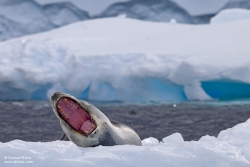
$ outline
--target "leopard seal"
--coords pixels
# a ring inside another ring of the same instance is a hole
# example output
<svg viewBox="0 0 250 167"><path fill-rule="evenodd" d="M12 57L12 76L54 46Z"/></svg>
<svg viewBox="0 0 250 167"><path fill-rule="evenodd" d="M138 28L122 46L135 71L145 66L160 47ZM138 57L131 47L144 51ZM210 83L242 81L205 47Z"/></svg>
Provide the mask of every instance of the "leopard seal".
<svg viewBox="0 0 250 167"><path fill-rule="evenodd" d="M61 140L69 140L73 142L78 146L83 147L93 147L101 145L103 146L126 145L134 145L141 146L141 140L137 133L130 127L122 123L113 120L109 120L108 117L93 105L83 100L79 100L71 95L59 92L57 92L52 95L50 100L52 105L53 110L56 116L59 120L61 126L64 133L61 138Z"/></svg>

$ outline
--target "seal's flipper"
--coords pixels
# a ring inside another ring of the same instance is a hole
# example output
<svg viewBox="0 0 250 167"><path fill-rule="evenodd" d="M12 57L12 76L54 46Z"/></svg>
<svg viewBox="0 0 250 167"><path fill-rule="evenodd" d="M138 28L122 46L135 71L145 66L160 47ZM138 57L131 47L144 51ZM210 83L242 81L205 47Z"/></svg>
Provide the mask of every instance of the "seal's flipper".
<svg viewBox="0 0 250 167"><path fill-rule="evenodd" d="M65 141L69 141L68 137L65 135L65 134L64 132L60 138L60 140Z"/></svg>

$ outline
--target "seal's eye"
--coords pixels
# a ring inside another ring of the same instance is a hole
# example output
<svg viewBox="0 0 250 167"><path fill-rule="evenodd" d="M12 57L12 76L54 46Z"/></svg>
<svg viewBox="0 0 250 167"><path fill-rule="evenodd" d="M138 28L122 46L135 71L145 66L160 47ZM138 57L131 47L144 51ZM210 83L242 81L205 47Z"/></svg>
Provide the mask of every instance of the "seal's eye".
<svg viewBox="0 0 250 167"><path fill-rule="evenodd" d="M69 98L65 97L61 98L60 98L57 103L57 110L61 117L72 127L79 132L88 135L92 133L96 128L97 127L96 125L91 118L91 117L86 110L81 107L78 103Z"/></svg>

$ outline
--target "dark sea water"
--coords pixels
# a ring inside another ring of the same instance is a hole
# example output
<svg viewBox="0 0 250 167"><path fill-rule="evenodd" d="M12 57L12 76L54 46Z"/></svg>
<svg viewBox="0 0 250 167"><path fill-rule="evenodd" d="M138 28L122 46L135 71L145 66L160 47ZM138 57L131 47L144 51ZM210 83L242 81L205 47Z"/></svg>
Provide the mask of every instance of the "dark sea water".
<svg viewBox="0 0 250 167"><path fill-rule="evenodd" d="M198 140L201 136L208 135L217 136L220 131L225 129L230 128L239 123L244 122L250 117L250 101L235 101L233 102L192 102L172 104L149 104L145 105L103 104L97 104L96 106L110 118L127 124L134 128L141 138L154 137L161 140L162 138L177 132L182 134L182 135L186 141L193 140ZM59 121L54 114L49 101L42 101L4 102L0 102L0 142L7 142L16 139L27 141L42 141L42 142L58 140L62 133Z"/></svg>

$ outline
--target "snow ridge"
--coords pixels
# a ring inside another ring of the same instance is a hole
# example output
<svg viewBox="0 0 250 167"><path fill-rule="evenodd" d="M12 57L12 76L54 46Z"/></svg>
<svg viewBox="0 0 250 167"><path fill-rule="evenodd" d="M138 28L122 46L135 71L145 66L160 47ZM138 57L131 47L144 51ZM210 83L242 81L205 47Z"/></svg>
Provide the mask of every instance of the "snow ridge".
<svg viewBox="0 0 250 167"><path fill-rule="evenodd" d="M89 19L88 13L82 11L70 3L54 4L47 5L43 7L39 5L39 4L32 0L7 0L0 3L0 41L3 41L12 38L29 34L32 34L50 30L55 28L61 26L72 23L77 21Z"/></svg>
<svg viewBox="0 0 250 167"><path fill-rule="evenodd" d="M246 9L250 9L250 1L248 0L229 0L229 1L222 9L222 10L225 9L240 8Z"/></svg>
<svg viewBox="0 0 250 167"><path fill-rule="evenodd" d="M171 1L167 0L133 0L127 2L117 3L113 4L98 16L96 17L111 17L118 16L123 14L127 17L132 18L143 20L152 21L164 22L168 22L172 19L174 19L179 23L193 23L192 17L183 9L175 3Z"/></svg>

